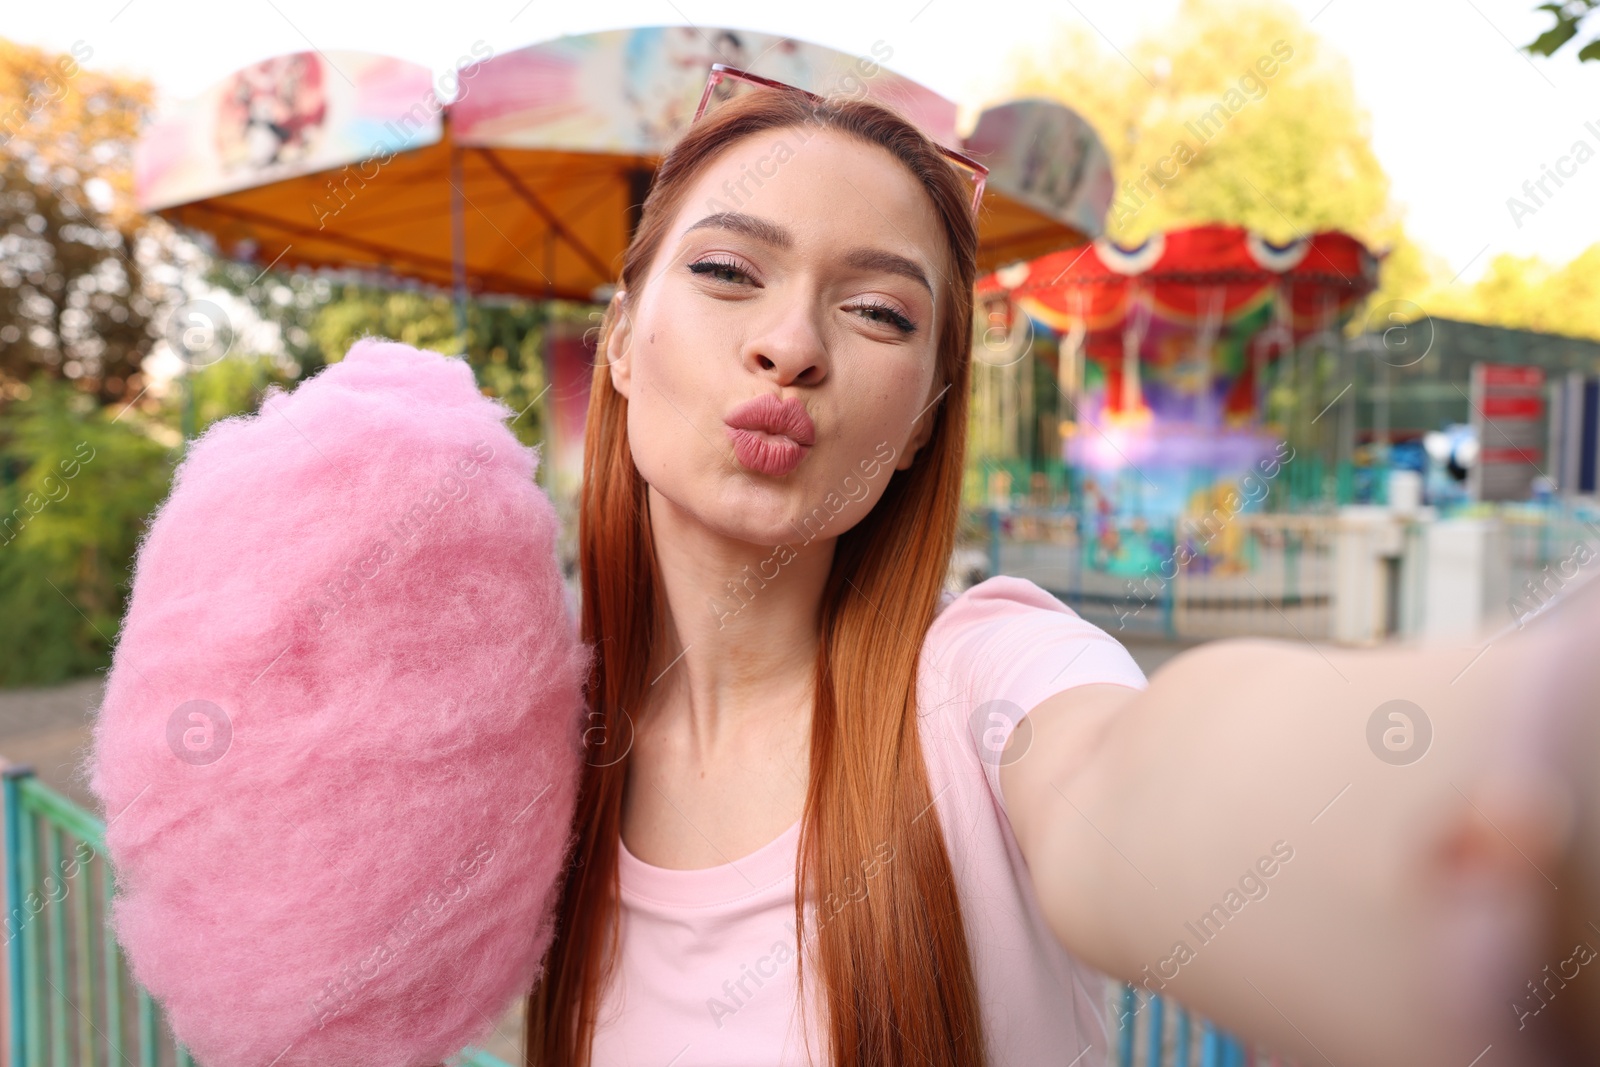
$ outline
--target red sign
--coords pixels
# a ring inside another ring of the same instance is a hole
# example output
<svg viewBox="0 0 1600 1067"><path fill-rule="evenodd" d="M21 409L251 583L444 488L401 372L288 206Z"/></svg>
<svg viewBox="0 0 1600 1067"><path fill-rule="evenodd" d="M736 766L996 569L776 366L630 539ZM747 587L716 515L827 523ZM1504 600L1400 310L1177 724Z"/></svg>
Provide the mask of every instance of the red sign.
<svg viewBox="0 0 1600 1067"><path fill-rule="evenodd" d="M1496 395L1492 394L1485 397L1482 406L1483 414L1490 419L1506 418L1511 419L1540 419L1544 412L1544 398L1538 395Z"/></svg>
<svg viewBox="0 0 1600 1067"><path fill-rule="evenodd" d="M1542 425L1545 413L1543 368L1520 365L1474 363L1470 380L1471 420L1482 451L1469 473L1468 484L1473 500L1526 500L1544 457Z"/></svg>

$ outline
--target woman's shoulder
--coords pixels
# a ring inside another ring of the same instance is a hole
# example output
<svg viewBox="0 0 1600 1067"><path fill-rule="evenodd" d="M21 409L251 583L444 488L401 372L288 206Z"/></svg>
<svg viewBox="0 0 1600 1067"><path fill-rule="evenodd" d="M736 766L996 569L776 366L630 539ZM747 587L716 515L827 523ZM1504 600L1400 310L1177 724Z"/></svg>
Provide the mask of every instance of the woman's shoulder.
<svg viewBox="0 0 1600 1067"><path fill-rule="evenodd" d="M992 576L959 592L947 589L942 593L929 633L929 639L950 637L982 624L1026 617L1042 611L1076 620L1089 630L1098 630L1050 592L1026 578L1002 574Z"/></svg>
<svg viewBox="0 0 1600 1067"><path fill-rule="evenodd" d="M944 595L923 644L919 693L931 779L937 789L954 784L949 801L954 808L981 798L1003 811L998 769L1009 738L1029 712L1056 693L1090 684L1114 684L1142 690L1148 680L1123 644L1034 582L1017 576L995 575L963 591Z"/></svg>
<svg viewBox="0 0 1600 1067"><path fill-rule="evenodd" d="M997 574L958 593L944 592L923 644L924 663L935 673L989 700L1003 695L1031 698L1090 682L1110 682L1142 688L1147 680L1127 650L1114 636L1082 617L1052 593L1026 578Z"/></svg>

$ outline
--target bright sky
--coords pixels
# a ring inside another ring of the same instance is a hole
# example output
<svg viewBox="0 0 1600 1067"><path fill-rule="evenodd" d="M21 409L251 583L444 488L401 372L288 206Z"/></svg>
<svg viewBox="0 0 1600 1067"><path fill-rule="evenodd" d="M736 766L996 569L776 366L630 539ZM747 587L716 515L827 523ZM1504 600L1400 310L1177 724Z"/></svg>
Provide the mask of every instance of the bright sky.
<svg viewBox="0 0 1600 1067"><path fill-rule="evenodd" d="M499 53L563 34L639 25L725 26L780 33L865 55L879 39L894 50L886 65L969 107L984 101L1016 48L1050 39L1042 18L1084 23L1119 50L1173 16L1178 0L986 0L980 5L948 0L810 0L805 4L760 5L744 0L592 0L579 4L546 0L449 0L445 3L375 5L309 0L86 0L66 4L9 0L0 16L0 36L64 51L80 40L94 50L87 66L141 73L173 96L189 95L238 68L271 55L310 48L382 51L445 71L479 39ZM1349 58L1358 95L1372 115L1375 147L1415 237L1470 282L1496 253L1509 252L1564 262L1600 239L1600 63L1577 64L1574 45L1556 59L1530 58L1515 48L1545 29L1549 16L1534 12L1535 0L1289 0L1326 40ZM1533 213L1514 221L1506 200L1556 166L1572 172ZM1584 164L1569 158L1580 140L1591 150Z"/></svg>

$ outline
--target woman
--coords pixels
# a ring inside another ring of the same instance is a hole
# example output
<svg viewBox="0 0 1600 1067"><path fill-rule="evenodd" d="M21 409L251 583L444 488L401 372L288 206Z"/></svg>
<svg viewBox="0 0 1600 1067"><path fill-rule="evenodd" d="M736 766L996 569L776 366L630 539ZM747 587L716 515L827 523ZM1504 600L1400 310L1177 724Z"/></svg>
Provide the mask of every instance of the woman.
<svg viewBox="0 0 1600 1067"><path fill-rule="evenodd" d="M1101 1064L1106 1053L1096 968L1161 991L1312 1063L1467 1063L1489 1041L1486 1065L1534 1062L1533 1040L1511 1041L1515 1021L1471 1014L1507 992L1542 903L1523 860L1552 864L1559 845L1537 789L1478 790L1476 771L1495 737L1489 712L1531 676L1568 683L1580 669L1558 649L1570 629L1535 625L1498 643L1457 687L1461 649L1340 651L1263 641L1220 642L1182 655L1148 683L1122 647L1028 582L999 576L955 598L941 595L960 505L976 240L968 180L913 126L874 104L765 89L734 98L691 127L661 165L603 323L588 420L581 513L582 637L598 646L577 844L544 977L528 999L528 1064L596 1064ZM1427 758L1407 767L1376 760L1364 737L1371 712L1399 697L1425 708L1435 734Z"/></svg>

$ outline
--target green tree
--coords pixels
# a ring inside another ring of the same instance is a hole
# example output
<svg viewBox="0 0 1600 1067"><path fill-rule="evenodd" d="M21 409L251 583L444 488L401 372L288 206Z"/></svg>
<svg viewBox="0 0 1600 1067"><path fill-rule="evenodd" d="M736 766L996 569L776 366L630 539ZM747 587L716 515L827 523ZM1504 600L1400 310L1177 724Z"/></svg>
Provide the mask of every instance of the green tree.
<svg viewBox="0 0 1600 1067"><path fill-rule="evenodd" d="M144 81L86 71L79 64L93 54L90 46L79 41L69 54L57 55L0 39L0 407L24 390L22 386L37 370L55 379L69 379L103 404L138 394L144 387L141 364L153 341L169 291L146 270L140 246L160 245L168 231L138 214L132 206L132 154L140 124L151 103L152 88Z"/></svg>
<svg viewBox="0 0 1600 1067"><path fill-rule="evenodd" d="M1504 253L1491 261L1483 276L1471 287L1444 287L1428 301L1431 313L1505 327L1588 338L1600 341L1600 243L1596 243L1565 265L1553 265L1537 257L1520 257Z"/></svg>
<svg viewBox="0 0 1600 1067"><path fill-rule="evenodd" d="M1409 322L1427 315L1501 327L1600 340L1600 242L1593 245L1563 266L1538 258L1502 254L1492 259L1483 275L1474 283L1456 282L1447 262L1403 238L1383 263L1380 289L1368 300L1369 318L1380 312ZM1352 334L1372 325L1358 317L1350 325Z"/></svg>
<svg viewBox="0 0 1600 1067"><path fill-rule="evenodd" d="M418 347L464 357L473 369L480 387L518 412L527 411L512 427L524 444L536 444L544 438L552 399L545 389L549 382L543 354L553 324L581 328L590 325L594 309L588 305L557 301L502 300L498 301L468 300L465 310L466 335L459 334L453 301L448 297L420 292L347 289L321 310L312 331L328 360L340 359L354 341L365 335L387 337Z"/></svg>
<svg viewBox="0 0 1600 1067"><path fill-rule="evenodd" d="M1523 48L1531 54L1550 56L1568 44L1577 34L1584 20L1600 6L1600 0L1564 0L1564 2L1540 4L1535 10L1550 12L1555 19L1555 25ZM1595 37L1580 48L1576 55L1579 61L1600 61L1600 37Z"/></svg>
<svg viewBox="0 0 1600 1067"><path fill-rule="evenodd" d="M1414 241L1402 231L1385 253L1380 266L1378 289L1367 300L1368 316L1354 315L1347 325L1347 332L1352 335L1372 329L1382 329L1392 324L1397 316L1399 321L1412 321L1430 313L1444 314L1435 305L1437 296L1446 286L1453 273L1445 260ZM1382 317L1382 322L1371 321Z"/></svg>
<svg viewBox="0 0 1600 1067"><path fill-rule="evenodd" d="M546 392L548 376L543 355L551 328L584 330L598 322L598 311L588 304L514 299L468 299L465 310L466 333L461 335L454 301L449 296L418 289L380 289L315 276L270 272L259 277L246 265L217 261L207 275L207 281L242 297L260 318L277 326L288 365L285 378L305 377L342 358L354 342L364 336L382 337L464 358L471 365L481 389L523 414L512 427L524 444L543 440L551 398Z"/></svg>
<svg viewBox="0 0 1600 1067"><path fill-rule="evenodd" d="M314 373L329 360L314 332L318 317L330 303L352 288L321 274L283 271L262 272L256 265L207 256L201 276L205 285L233 294L248 304L257 318L275 328L277 333L276 351L286 360L286 373L294 377L306 377ZM228 324L236 329L243 324Z"/></svg>
<svg viewBox="0 0 1600 1067"><path fill-rule="evenodd" d="M218 420L257 410L268 386L276 384L286 389L292 388L294 365L276 355L233 355L201 368L187 371L187 382L170 391L165 405L163 422L172 427L182 427L182 405L189 402L184 390L193 389L194 432L198 435Z"/></svg>
<svg viewBox="0 0 1600 1067"><path fill-rule="evenodd" d="M1225 0L1184 0L1172 22L1119 52L1105 47L1093 33L1073 23L1060 28L1044 48L1018 55L1014 80L1002 88L1005 95L1044 96L1074 108L1094 125L1106 143L1118 184L1107 227L1119 241L1137 241L1158 230L1210 222L1244 225L1279 241L1325 229L1342 229L1379 248L1399 240L1399 217L1390 200L1389 182L1372 149L1369 117L1356 100L1348 65L1296 12L1276 0L1246 4Z"/></svg>
<svg viewBox="0 0 1600 1067"><path fill-rule="evenodd" d="M124 610L134 552L150 515L167 491L176 452L151 436L139 415L113 415L71 385L41 373L25 384L6 415L10 432L0 444L0 586L0 685L44 684L86 674L107 664Z"/></svg>

